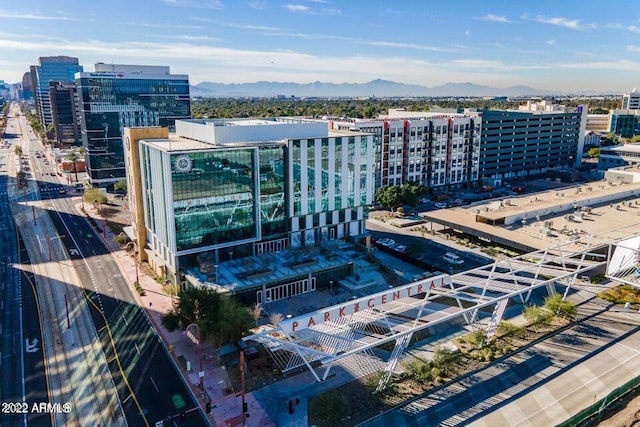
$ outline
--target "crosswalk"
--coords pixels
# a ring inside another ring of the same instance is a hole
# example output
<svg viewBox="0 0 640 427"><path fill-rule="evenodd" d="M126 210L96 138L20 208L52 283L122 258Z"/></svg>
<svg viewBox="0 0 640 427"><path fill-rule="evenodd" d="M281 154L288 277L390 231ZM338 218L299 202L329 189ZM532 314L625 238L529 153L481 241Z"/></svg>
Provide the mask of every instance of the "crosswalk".
<svg viewBox="0 0 640 427"><path fill-rule="evenodd" d="M59 192L60 190L64 190L62 186L57 186L55 187L41 187L40 190L42 192Z"/></svg>

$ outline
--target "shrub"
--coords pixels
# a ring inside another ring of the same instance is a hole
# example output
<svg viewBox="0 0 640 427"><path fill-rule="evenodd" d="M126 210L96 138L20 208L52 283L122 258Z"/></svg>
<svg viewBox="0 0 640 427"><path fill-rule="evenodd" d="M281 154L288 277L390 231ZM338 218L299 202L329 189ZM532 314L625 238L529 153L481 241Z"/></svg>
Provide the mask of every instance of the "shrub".
<svg viewBox="0 0 640 427"><path fill-rule="evenodd" d="M502 321L498 325L497 331L500 336L507 337L514 337L520 339L526 339L526 328L522 326L518 326L508 322Z"/></svg>
<svg viewBox="0 0 640 427"><path fill-rule="evenodd" d="M557 293L555 295L547 296L544 300L544 307L557 316L569 319L573 319L577 314L577 308L575 303L568 301L564 300L561 294Z"/></svg>
<svg viewBox="0 0 640 427"><path fill-rule="evenodd" d="M542 326L546 326L550 324L553 319L553 313L545 308L537 306L531 306L525 308L523 314L525 318L529 323L533 327Z"/></svg>
<svg viewBox="0 0 640 427"><path fill-rule="evenodd" d="M484 330L478 330L474 331L467 336L467 342L473 345L480 347L482 346L486 337Z"/></svg>
<svg viewBox="0 0 640 427"><path fill-rule="evenodd" d="M163 316L162 319L162 324L171 332L176 330L179 326L179 318L177 314L173 311L172 311Z"/></svg>

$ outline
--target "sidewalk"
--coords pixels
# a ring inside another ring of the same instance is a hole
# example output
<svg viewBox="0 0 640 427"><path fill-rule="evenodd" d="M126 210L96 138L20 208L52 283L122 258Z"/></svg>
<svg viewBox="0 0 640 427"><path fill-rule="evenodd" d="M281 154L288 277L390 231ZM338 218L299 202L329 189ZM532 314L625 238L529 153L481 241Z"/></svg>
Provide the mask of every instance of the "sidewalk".
<svg viewBox="0 0 640 427"><path fill-rule="evenodd" d="M114 236L107 227L106 233L99 233L105 244L109 248L133 294L148 316L186 381L190 386L204 412L205 401L199 387L198 369L198 347L180 330L170 332L162 323L162 317L172 309L172 297L163 291L162 286L139 269L138 274L140 285L145 292L144 296L139 295L133 284L136 280L136 263L133 257L120 248L119 244L113 240ZM242 426L265 426L276 425L265 413L262 407L250 393L244 397L251 415L243 425L241 398L225 393L229 381L226 370L217 364L216 349L204 341L201 354L207 358L202 364L204 389L211 400L212 412L207 416L212 425L229 427ZM97 213L90 204L85 204L85 211L103 228L105 218ZM76 203L76 208L81 216L85 216L80 209L80 203ZM186 368L187 362L190 362L191 369L188 373Z"/></svg>

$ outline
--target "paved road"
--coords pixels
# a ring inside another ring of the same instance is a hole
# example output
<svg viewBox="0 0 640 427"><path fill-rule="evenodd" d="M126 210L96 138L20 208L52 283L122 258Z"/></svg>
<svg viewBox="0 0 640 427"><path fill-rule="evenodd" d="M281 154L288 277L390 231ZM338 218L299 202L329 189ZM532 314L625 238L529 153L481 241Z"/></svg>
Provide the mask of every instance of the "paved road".
<svg viewBox="0 0 640 427"><path fill-rule="evenodd" d="M638 343L640 328L640 314L610 310L611 304L592 297L579 307L579 320L569 327L481 370L474 372L398 407L360 425L369 426L403 425L410 426L435 425L449 426L474 424L481 425L514 425L516 419L500 413L500 409L520 399L526 399L527 403L516 411L522 425L555 425L607 394L609 388L599 376L614 367L624 369L625 360L614 357L620 352L614 347L628 339L635 339L633 346ZM604 363L596 362L595 371L585 371L584 365L590 363L592 358L603 358ZM543 401L528 397L528 393L548 389ZM557 401L561 399L568 396L560 411L548 409ZM598 391L582 384L583 379L598 386ZM640 362L640 351L633 350L635 360ZM482 418L495 413L490 421L485 422ZM578 390L588 394L578 398ZM573 369L579 370L582 375L575 376ZM625 375L634 374L625 370ZM610 348L613 354L606 354Z"/></svg>
<svg viewBox="0 0 640 427"><path fill-rule="evenodd" d="M43 352L41 346L42 339L41 324L37 307L35 288L31 286L33 277L30 271L30 261L15 227L9 207L7 190L9 153L12 148L0 149L0 325L0 376L3 380L0 384L0 402L3 406L0 413L0 426L50 426L52 422L49 414L33 411L33 403L49 402ZM11 146L20 138L13 124L7 128L6 140ZM20 407L14 406L6 406L11 403L18 403ZM21 413L14 413L15 409L19 409Z"/></svg>
<svg viewBox="0 0 640 427"><path fill-rule="evenodd" d="M44 148L36 144L32 150L33 173L39 181L40 193L60 240L51 244L63 245L71 260L88 298L90 313L119 395L127 421L130 426L141 426L152 425L161 420L171 420L183 426L202 426L208 423L165 349L143 310L138 305L112 256L92 226L77 212L76 205L80 200L72 186L61 184L50 165L45 163L45 157L36 157L35 152L43 152ZM186 412L184 422L180 424L181 412Z"/></svg>

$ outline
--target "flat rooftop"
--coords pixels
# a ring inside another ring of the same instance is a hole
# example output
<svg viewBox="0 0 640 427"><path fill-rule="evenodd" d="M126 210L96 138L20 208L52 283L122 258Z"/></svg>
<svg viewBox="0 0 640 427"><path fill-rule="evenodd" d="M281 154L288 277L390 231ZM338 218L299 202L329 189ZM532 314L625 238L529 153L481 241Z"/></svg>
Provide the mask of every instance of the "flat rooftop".
<svg viewBox="0 0 640 427"><path fill-rule="evenodd" d="M422 214L425 219L481 238L496 243L502 244L525 251L539 250L561 243L574 242L577 247L588 239L597 239L605 242L640 232L640 184L609 184L605 181L513 197L501 198L464 207L442 209ZM503 220L512 223L499 224ZM578 213L577 207L582 207Z"/></svg>

